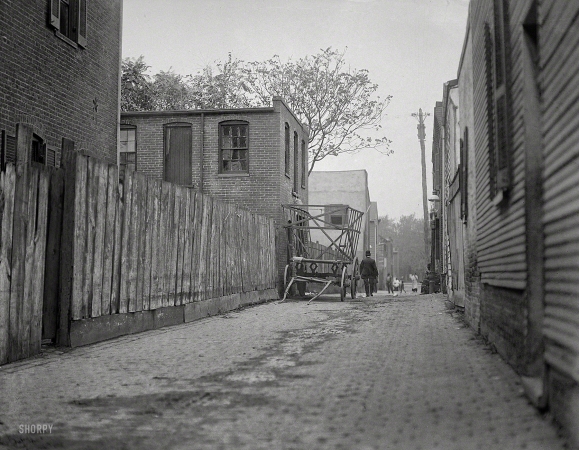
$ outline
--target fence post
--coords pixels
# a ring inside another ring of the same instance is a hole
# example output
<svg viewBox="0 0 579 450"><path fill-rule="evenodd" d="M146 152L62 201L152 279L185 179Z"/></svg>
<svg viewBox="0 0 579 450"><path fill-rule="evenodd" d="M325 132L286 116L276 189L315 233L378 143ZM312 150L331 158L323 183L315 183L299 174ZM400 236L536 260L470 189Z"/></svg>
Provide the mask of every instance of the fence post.
<svg viewBox="0 0 579 450"><path fill-rule="evenodd" d="M63 137L62 144L61 166L64 171L64 193L63 216L60 261L60 298L57 339L57 344L64 346L70 346L70 311L71 303L74 262L73 258L74 252L75 208L75 194L77 155L74 149L74 142Z"/></svg>

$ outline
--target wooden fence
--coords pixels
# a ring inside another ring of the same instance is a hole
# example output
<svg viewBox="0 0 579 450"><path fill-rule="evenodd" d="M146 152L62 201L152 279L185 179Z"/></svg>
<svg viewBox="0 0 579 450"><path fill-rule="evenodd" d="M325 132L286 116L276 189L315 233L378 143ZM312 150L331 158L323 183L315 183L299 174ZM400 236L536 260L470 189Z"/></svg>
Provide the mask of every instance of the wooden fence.
<svg viewBox="0 0 579 450"><path fill-rule="evenodd" d="M76 167L74 220L71 309L72 320L76 320L112 314L151 310L244 292L276 288L275 237L273 221L254 214L187 188L149 178L138 172L126 172L123 185L117 182L117 167L103 163L83 155L76 155Z"/></svg>
<svg viewBox="0 0 579 450"><path fill-rule="evenodd" d="M68 345L71 322L103 316L153 310L240 293L276 288L275 230L273 221L187 188L148 178L137 172L127 172L123 183L119 183L117 167L75 152L63 142L63 167L56 170L28 163L28 154L15 165L9 163L0 177L0 365L39 353L43 336ZM30 148L31 129L22 126L17 133L18 149Z"/></svg>

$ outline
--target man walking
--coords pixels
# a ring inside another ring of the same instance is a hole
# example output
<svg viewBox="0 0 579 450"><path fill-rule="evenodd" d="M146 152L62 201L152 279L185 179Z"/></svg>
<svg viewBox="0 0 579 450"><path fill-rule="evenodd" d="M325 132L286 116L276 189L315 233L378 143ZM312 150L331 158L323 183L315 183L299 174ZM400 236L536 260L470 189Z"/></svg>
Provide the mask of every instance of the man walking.
<svg viewBox="0 0 579 450"><path fill-rule="evenodd" d="M371 253L368 249L366 252L366 257L361 261L360 266L360 273L361 277L364 281L366 296L367 297L373 296L373 288L374 282L378 275L378 271L377 266L375 260L371 257Z"/></svg>

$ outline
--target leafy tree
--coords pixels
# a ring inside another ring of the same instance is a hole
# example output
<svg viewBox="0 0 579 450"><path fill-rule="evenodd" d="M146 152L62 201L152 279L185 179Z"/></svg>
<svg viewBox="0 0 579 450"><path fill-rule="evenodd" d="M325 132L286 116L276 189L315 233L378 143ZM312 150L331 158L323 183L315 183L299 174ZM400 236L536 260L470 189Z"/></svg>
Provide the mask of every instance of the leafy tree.
<svg viewBox="0 0 579 450"><path fill-rule="evenodd" d="M423 219L416 218L414 214L407 216L401 216L398 221L394 221L386 216L380 218L379 227L379 235L384 238L392 238L393 246L399 251L399 264L401 275L405 276L411 273L423 274L427 263L427 255L424 254L423 237L424 233L423 224Z"/></svg>
<svg viewBox="0 0 579 450"><path fill-rule="evenodd" d="M206 109L213 108L221 109L246 107L255 106L256 102L251 99L251 90L246 81L243 75L243 62L237 59L233 59L230 53L226 62L217 62L215 71L211 66L205 67L200 74L189 76L193 101L196 108Z"/></svg>
<svg viewBox="0 0 579 450"><path fill-rule="evenodd" d="M170 68L169 71L162 71L155 75L151 84L152 100L152 110L181 110L194 109L196 106L193 100L191 87L189 86L187 78L175 73Z"/></svg>
<svg viewBox="0 0 579 450"><path fill-rule="evenodd" d="M142 54L138 59L126 58L122 60L121 89L121 111L147 111L153 109L151 82L150 78L147 74L149 67L144 61Z"/></svg>
<svg viewBox="0 0 579 450"><path fill-rule="evenodd" d="M378 86L371 82L368 71L351 69L346 63L343 52L328 48L318 53L295 60L282 61L278 55L264 62L246 62L232 58L230 53L226 62L217 62L215 68L208 66L198 74L182 76L171 71L157 73L152 79L145 74L148 67L141 56L135 61L129 59L123 60L122 110L153 110L230 108L271 105L271 97L280 95L309 129L309 173L317 163L327 157L369 149L374 149L385 154L390 154L389 140L380 134L381 120L391 96L381 99L377 94Z"/></svg>
<svg viewBox="0 0 579 450"><path fill-rule="evenodd" d="M247 64L244 71L247 82L259 101L268 105L272 96L281 96L310 130L309 145L309 174L313 169L316 163L329 156L336 156L343 153L353 153L367 149L374 149L386 154L390 154L389 141L386 137L370 137L366 132L378 132L381 128L380 122L391 96L382 99L376 95L378 86L371 82L368 71L352 69L346 65L344 53L328 48L314 55L304 57L297 60L284 62L277 56L264 62L253 62Z"/></svg>

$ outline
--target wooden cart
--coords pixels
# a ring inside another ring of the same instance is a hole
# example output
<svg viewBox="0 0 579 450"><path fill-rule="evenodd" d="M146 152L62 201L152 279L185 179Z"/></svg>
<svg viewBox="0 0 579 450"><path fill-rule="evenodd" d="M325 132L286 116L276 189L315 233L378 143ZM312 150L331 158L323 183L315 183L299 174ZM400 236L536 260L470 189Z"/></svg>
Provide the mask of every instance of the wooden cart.
<svg viewBox="0 0 579 450"><path fill-rule="evenodd" d="M339 285L341 302L345 300L347 287L353 300L356 296L357 284L360 278L358 260L356 255L363 215L364 213L344 205L300 205L288 204L283 206L288 224L284 225L288 235L288 263L285 268L283 302L294 284L304 291L306 283L319 283L324 285L321 291L314 296L308 303L319 297L331 285ZM312 242L312 232L321 242Z"/></svg>

